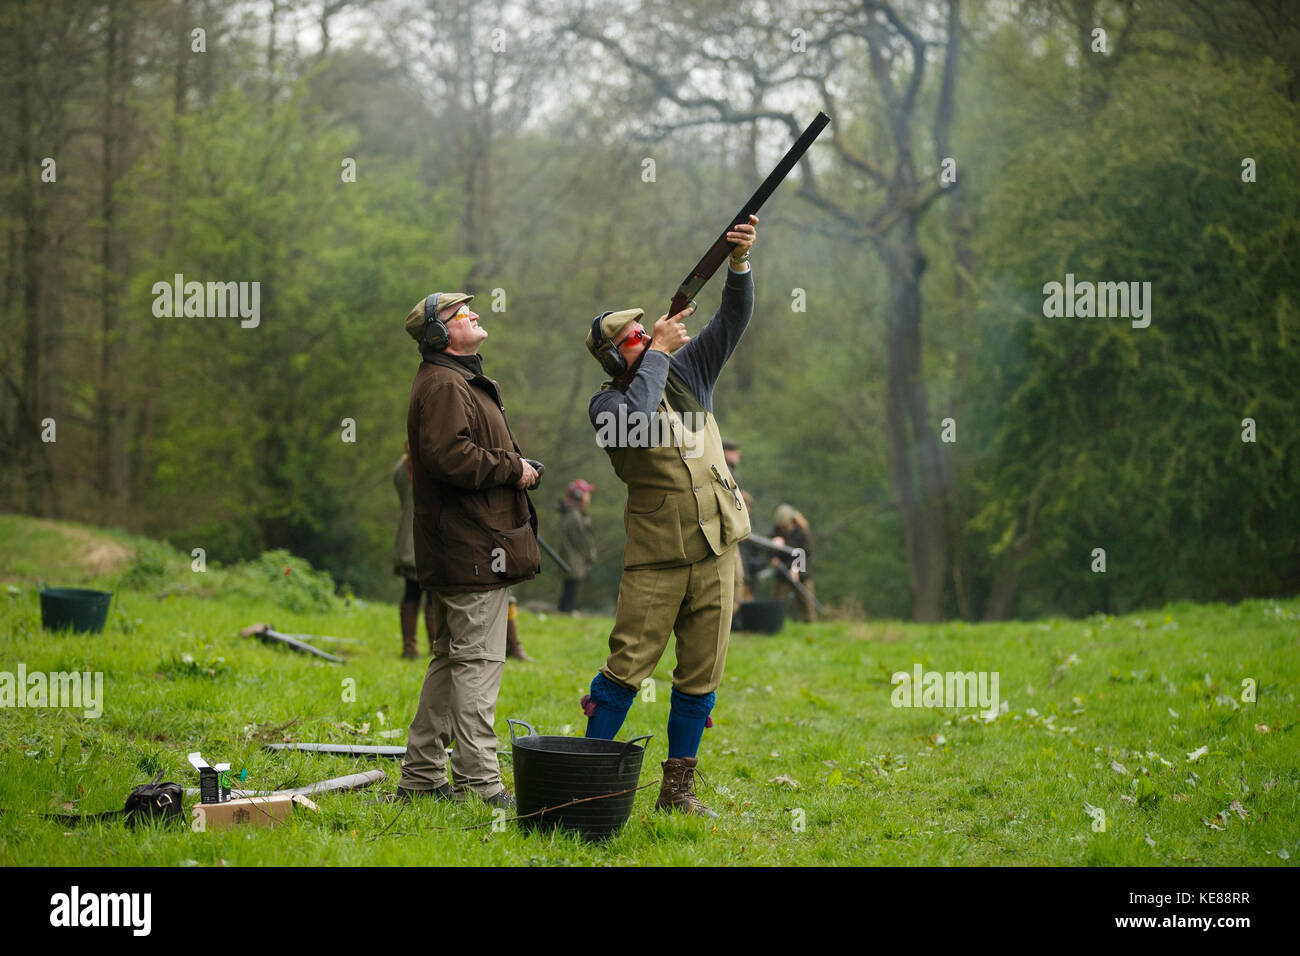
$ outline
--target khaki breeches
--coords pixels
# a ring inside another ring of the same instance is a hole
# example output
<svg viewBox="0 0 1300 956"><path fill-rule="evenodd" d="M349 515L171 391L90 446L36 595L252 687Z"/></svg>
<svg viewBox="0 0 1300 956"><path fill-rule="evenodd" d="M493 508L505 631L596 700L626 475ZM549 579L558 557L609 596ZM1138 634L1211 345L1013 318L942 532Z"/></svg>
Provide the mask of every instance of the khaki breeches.
<svg viewBox="0 0 1300 956"><path fill-rule="evenodd" d="M734 547L718 555L711 555L692 564L663 569L624 570L621 580L616 621L609 640L610 653L602 672L610 679L632 689L639 689L643 681L652 674L667 646L670 635L676 634L676 666L673 673L673 687L685 694L702 695L715 691L722 679L733 610L736 556Z"/></svg>

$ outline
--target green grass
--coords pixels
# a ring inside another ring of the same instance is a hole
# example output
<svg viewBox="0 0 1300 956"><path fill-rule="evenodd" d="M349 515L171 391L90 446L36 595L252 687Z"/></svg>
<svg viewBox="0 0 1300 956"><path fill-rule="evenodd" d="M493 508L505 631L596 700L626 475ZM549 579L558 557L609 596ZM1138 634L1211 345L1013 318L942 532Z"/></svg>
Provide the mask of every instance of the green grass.
<svg viewBox="0 0 1300 956"><path fill-rule="evenodd" d="M213 586L189 570L189 557L137 542L140 590L122 590L102 636L42 632L33 580L42 574L39 537L6 517L0 567L14 583L0 589L0 671L103 671L105 704L100 719L61 709L0 708L0 865L531 865L921 864L1270 865L1300 860L1300 767L1296 741L1300 600L1252 601L1235 606L1179 604L1130 617L977 625L838 622L788 625L780 636L734 635L714 720L701 748L701 795L721 816L716 822L655 814L653 787L638 794L632 819L617 837L594 848L568 836L453 829L492 820L482 804L373 805L396 785L398 764L262 752L265 739L402 744L424 673L423 662L401 661L395 606L338 602L330 610L305 610L293 576L278 582L257 566L211 571ZM379 765L389 780L373 790L320 796L319 809L273 831L129 830L116 822L71 829L38 816L73 804L83 812L118 808L126 792L162 769L169 780L198 785L185 756L194 749L248 771L247 786L273 790ZM610 620L521 614L521 633L537 664L508 663L497 710L505 783L512 785L505 717L525 718L543 733L582 733L578 700L604 656ZM997 671L1007 712L987 723L970 711L892 707L890 675L918 662L928 671ZM239 628L263 619L283 630L357 638L339 667L236 636ZM656 672L657 700L636 700L620 738L654 733L641 781L654 781L663 755L672 659ZM61 584L83 583L60 552ZM1084 804L1105 810L1106 830L1097 832ZM1256 682L1256 702L1241 701L1245 678ZM355 679L355 702L344 701L344 678ZM111 584L118 572L84 583Z"/></svg>

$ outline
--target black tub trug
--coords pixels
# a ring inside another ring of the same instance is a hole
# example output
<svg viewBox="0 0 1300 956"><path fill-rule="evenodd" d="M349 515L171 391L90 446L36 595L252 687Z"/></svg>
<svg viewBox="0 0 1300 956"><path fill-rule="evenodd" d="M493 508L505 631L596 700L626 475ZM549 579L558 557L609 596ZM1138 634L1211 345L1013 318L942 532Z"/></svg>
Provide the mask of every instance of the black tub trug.
<svg viewBox="0 0 1300 956"><path fill-rule="evenodd" d="M581 737L538 735L533 727L524 721L508 720L511 736L517 816L526 817L518 822L527 829L544 830L559 826L579 833L583 838L593 842L605 839L619 830L629 818L636 794L645 748L634 744L651 739L651 734L623 742ZM567 804L577 799L584 802L531 816L541 810ZM516 736L516 725L527 729L528 735Z"/></svg>

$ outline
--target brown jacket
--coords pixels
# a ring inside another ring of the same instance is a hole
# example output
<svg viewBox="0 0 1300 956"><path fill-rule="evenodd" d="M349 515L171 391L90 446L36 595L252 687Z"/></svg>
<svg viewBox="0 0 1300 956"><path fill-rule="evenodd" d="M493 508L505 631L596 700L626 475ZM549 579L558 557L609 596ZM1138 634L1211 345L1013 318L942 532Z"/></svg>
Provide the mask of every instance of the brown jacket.
<svg viewBox="0 0 1300 956"><path fill-rule="evenodd" d="M532 578L540 568L536 513L527 493L515 486L522 473L521 453L508 427L497 383L467 366L482 366L470 356L467 363L447 354L428 352L416 374L408 410L407 428L413 464L415 558L421 589L448 592L488 591Z"/></svg>

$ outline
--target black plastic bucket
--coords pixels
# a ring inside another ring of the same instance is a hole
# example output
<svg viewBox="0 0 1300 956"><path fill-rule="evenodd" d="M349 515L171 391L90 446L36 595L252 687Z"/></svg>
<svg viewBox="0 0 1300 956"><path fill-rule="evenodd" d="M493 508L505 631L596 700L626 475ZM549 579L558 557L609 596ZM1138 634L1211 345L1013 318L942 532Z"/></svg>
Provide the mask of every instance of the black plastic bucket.
<svg viewBox="0 0 1300 956"><path fill-rule="evenodd" d="M106 621L113 592L72 588L42 588L39 593L41 609L42 625L45 629L55 631L67 629L84 633L101 633Z"/></svg>
<svg viewBox="0 0 1300 956"><path fill-rule="evenodd" d="M523 721L509 720L517 813L525 829L544 830L559 827L574 831L590 842L600 841L616 833L630 818L646 746L633 746L654 736L647 735L624 742L582 737L538 735L531 725ZM515 736L516 724L528 729L527 736ZM537 814L543 809L573 803L560 809Z"/></svg>
<svg viewBox="0 0 1300 956"><path fill-rule="evenodd" d="M742 603L740 610L740 630L774 634L778 633L783 629L784 619L784 605L782 601L768 600L756 600Z"/></svg>

